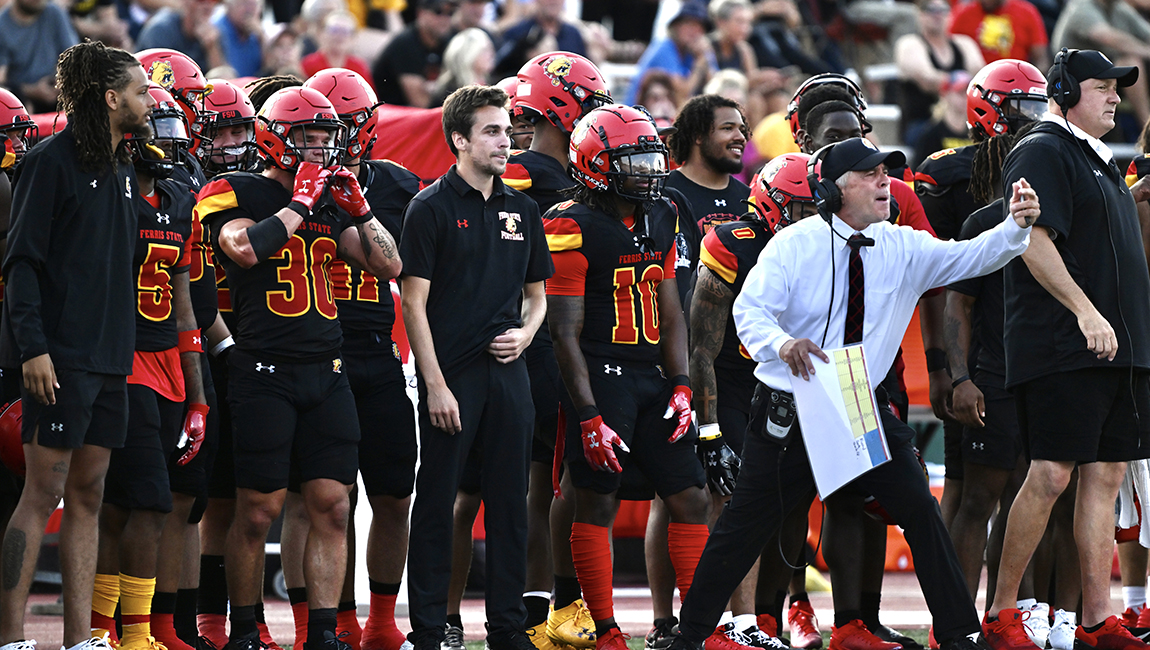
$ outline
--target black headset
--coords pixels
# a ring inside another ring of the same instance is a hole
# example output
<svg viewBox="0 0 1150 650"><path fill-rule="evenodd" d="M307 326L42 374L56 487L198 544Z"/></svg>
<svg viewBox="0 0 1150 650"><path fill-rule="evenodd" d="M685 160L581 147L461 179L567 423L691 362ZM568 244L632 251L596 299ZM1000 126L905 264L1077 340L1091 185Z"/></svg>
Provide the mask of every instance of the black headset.
<svg viewBox="0 0 1150 650"><path fill-rule="evenodd" d="M826 222L830 223L832 215L842 209L842 195L841 191L832 179L821 179L816 171L816 167L821 159L822 161L829 151L836 143L831 143L817 150L809 159L807 165L807 181L819 214Z"/></svg>
<svg viewBox="0 0 1150 650"><path fill-rule="evenodd" d="M1057 54L1050 72L1047 87L1047 94L1059 107L1064 114L1078 103L1081 98L1081 89L1079 81L1068 71L1068 64L1071 58L1078 50L1063 47Z"/></svg>

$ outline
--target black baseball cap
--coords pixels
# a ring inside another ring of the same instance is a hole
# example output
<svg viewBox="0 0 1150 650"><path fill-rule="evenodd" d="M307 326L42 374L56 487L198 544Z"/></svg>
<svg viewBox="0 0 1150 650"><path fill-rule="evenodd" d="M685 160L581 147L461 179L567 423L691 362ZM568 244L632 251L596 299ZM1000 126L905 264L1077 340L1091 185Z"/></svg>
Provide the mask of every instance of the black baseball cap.
<svg viewBox="0 0 1150 650"><path fill-rule="evenodd" d="M1068 50L1066 57L1066 66L1068 74L1081 83L1088 79L1117 79L1119 87L1128 87L1136 83L1139 75L1137 67L1131 66L1116 66L1102 53L1096 50ZM1053 65L1047 76L1053 81L1057 81L1054 77L1057 69Z"/></svg>
<svg viewBox="0 0 1150 650"><path fill-rule="evenodd" d="M697 21L705 26L709 25L708 15L706 3L696 0L688 0L681 5L679 10L673 18L669 21L669 25L673 25L682 20L687 19L692 19Z"/></svg>
<svg viewBox="0 0 1150 650"><path fill-rule="evenodd" d="M905 155L898 151L882 152L873 143L863 138L853 138L834 144L822 157L820 175L822 179L833 182L848 171L866 171L884 163L890 168L900 167L906 164Z"/></svg>

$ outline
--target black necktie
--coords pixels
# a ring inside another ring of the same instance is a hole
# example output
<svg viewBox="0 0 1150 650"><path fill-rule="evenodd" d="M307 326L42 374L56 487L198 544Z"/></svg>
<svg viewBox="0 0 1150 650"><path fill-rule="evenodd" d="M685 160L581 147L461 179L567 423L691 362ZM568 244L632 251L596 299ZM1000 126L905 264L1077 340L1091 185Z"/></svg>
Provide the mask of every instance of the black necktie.
<svg viewBox="0 0 1150 650"><path fill-rule="evenodd" d="M864 271L860 253L860 248L865 245L873 245L873 241L859 233L854 233L847 242L851 249L848 267L848 280L847 307L843 341L844 345L861 342L863 337L864 313Z"/></svg>

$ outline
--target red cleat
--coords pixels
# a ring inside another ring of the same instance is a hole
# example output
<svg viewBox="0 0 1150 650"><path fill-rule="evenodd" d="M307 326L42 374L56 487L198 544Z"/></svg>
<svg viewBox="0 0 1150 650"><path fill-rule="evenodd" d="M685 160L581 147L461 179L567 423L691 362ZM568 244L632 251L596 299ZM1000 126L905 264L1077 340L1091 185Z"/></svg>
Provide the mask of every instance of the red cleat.
<svg viewBox="0 0 1150 650"><path fill-rule="evenodd" d="M596 642L596 650L628 650L627 641L630 637L622 633L619 628L613 627L604 635L597 637Z"/></svg>
<svg viewBox="0 0 1150 650"><path fill-rule="evenodd" d="M226 629L227 620L227 616L223 614L198 614L197 619L197 626L200 637L204 642L217 649L222 649L228 642L228 637Z"/></svg>
<svg viewBox="0 0 1150 650"><path fill-rule="evenodd" d="M982 626L982 636L987 645L993 650L1039 650L1029 637L1024 622L1029 616L1029 612L1024 613L1017 609L1008 608L1000 611L996 620L991 621L988 614L984 619Z"/></svg>
<svg viewBox="0 0 1150 650"><path fill-rule="evenodd" d="M1120 623L1125 627L1130 628L1137 627L1137 623L1141 612L1145 607L1138 609L1128 608L1120 615Z"/></svg>
<svg viewBox="0 0 1150 650"><path fill-rule="evenodd" d="M792 647L808 650L814 650L822 647L823 643L822 636L818 628L818 622L812 607L808 601L799 601L792 604L787 613L788 626L790 630L790 639Z"/></svg>
<svg viewBox="0 0 1150 650"><path fill-rule="evenodd" d="M1101 628L1089 634L1081 624L1075 631L1075 648L1083 646L1100 650L1150 650L1150 645L1135 637L1124 627L1120 623L1117 616L1112 616L1106 619Z"/></svg>
<svg viewBox="0 0 1150 650"><path fill-rule="evenodd" d="M1140 628L1150 628L1150 606L1144 606L1139 614L1135 627Z"/></svg>
<svg viewBox="0 0 1150 650"><path fill-rule="evenodd" d="M770 636L777 638L782 634L778 620L772 614L759 614L756 618L756 624L758 628Z"/></svg>
<svg viewBox="0 0 1150 650"><path fill-rule="evenodd" d="M759 650L756 648L740 644L732 640L725 634L724 627L720 625L709 637L704 640L704 650Z"/></svg>
<svg viewBox="0 0 1150 650"><path fill-rule="evenodd" d="M928 637L928 647L932 650L939 650L940 646L934 636L933 631L933 625L929 628Z"/></svg>
<svg viewBox="0 0 1150 650"><path fill-rule="evenodd" d="M827 650L902 650L901 644L882 641L869 630L861 620L856 619L840 627L832 627L832 632Z"/></svg>

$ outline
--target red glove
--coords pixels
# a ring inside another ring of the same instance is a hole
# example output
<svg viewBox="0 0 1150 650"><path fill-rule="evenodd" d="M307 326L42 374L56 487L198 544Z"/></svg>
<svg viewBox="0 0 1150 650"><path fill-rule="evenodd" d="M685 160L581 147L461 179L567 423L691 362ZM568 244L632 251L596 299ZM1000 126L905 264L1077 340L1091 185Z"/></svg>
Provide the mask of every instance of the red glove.
<svg viewBox="0 0 1150 650"><path fill-rule="evenodd" d="M596 470L622 473L622 468L611 445L617 445L624 451L630 451L618 434L605 424L599 415L581 422L583 448L586 460L591 467Z"/></svg>
<svg viewBox="0 0 1150 650"><path fill-rule="evenodd" d="M310 211L321 196L328 180L332 173L330 169L323 168L317 164L308 162L301 162L295 175L292 201L300 203Z"/></svg>
<svg viewBox="0 0 1150 650"><path fill-rule="evenodd" d="M674 443L681 439L687 432L692 419L691 406L692 392L688 385L675 385L673 393L669 401L667 409L664 415L664 419L669 419L677 413L678 421L673 433L668 439L669 443Z"/></svg>
<svg viewBox="0 0 1150 650"><path fill-rule="evenodd" d="M209 410L208 406L201 404L189 404L179 444L176 449L185 449L177 464L183 466L189 463L198 453L205 439L206 420Z"/></svg>
<svg viewBox="0 0 1150 650"><path fill-rule="evenodd" d="M370 214L371 209L362 193L362 189L355 175L345 168L335 172L331 188L331 193L338 207L349 213L353 219L360 219Z"/></svg>

